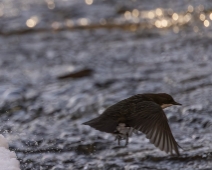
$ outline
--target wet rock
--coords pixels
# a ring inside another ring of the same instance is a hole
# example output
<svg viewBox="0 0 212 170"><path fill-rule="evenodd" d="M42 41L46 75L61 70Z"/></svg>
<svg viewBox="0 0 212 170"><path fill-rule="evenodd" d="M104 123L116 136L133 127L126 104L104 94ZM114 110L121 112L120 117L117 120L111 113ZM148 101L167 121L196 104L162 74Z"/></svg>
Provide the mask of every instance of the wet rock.
<svg viewBox="0 0 212 170"><path fill-rule="evenodd" d="M62 79L71 78L75 79L79 78L88 77L92 75L93 71L92 69L84 69L82 70L76 71L72 73L65 74L57 77L59 78L57 79Z"/></svg>
<svg viewBox="0 0 212 170"><path fill-rule="evenodd" d="M76 148L76 152L79 154L89 154L94 153L95 149L95 146L90 144L88 145L80 145Z"/></svg>
<svg viewBox="0 0 212 170"><path fill-rule="evenodd" d="M113 80L105 80L107 81L100 82L96 82L95 85L97 88L107 88L111 85L117 81Z"/></svg>

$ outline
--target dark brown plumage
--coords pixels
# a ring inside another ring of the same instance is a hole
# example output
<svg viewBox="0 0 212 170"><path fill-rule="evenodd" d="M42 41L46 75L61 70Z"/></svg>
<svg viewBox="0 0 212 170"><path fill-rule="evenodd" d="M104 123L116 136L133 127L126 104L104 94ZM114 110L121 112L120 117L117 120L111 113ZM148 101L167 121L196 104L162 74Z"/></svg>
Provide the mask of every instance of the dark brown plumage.
<svg viewBox="0 0 212 170"><path fill-rule="evenodd" d="M179 146L175 140L170 129L167 118L163 110L163 109L172 105L182 105L176 102L175 102L173 98L169 95L165 93L160 93L156 94L138 94L131 97L123 100L113 105L108 108L98 117L91 120L82 124L89 125L97 130L117 135L118 142L119 144L121 139L126 139L126 146L128 143L128 138L131 134L133 130L137 130L143 132L150 141L152 143L163 151L173 154L173 150L178 155L180 155L178 149Z"/></svg>

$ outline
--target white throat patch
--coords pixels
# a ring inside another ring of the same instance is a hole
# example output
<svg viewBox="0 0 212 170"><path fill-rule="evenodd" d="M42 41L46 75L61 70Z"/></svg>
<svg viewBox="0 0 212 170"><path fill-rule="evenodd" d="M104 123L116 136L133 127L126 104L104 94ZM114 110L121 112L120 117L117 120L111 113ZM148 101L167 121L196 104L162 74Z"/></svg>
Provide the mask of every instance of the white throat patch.
<svg viewBox="0 0 212 170"><path fill-rule="evenodd" d="M174 104L165 104L161 105L162 110L163 109L171 106Z"/></svg>

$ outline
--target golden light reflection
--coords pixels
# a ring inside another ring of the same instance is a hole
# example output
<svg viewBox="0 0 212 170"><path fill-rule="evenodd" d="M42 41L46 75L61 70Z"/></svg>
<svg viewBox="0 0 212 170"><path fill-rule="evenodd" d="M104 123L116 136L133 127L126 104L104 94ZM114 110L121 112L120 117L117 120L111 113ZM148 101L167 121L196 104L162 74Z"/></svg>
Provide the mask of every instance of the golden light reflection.
<svg viewBox="0 0 212 170"><path fill-rule="evenodd" d="M89 22L87 18L82 18L78 20L79 24L83 26L89 25L88 24Z"/></svg>
<svg viewBox="0 0 212 170"><path fill-rule="evenodd" d="M49 1L48 0L47 5L49 9L54 9L55 8L55 4L54 1Z"/></svg>
<svg viewBox="0 0 212 170"><path fill-rule="evenodd" d="M31 28L35 26L36 24L36 22L34 20L30 19L29 18L26 22L27 27Z"/></svg>
<svg viewBox="0 0 212 170"><path fill-rule="evenodd" d="M168 25L168 21L164 19L161 21L162 28L163 27L167 27Z"/></svg>
<svg viewBox="0 0 212 170"><path fill-rule="evenodd" d="M189 5L188 8L188 12L191 12L189 13L193 12L194 8L192 5Z"/></svg>
<svg viewBox="0 0 212 170"><path fill-rule="evenodd" d="M209 16L210 20L212 20L212 14L211 12Z"/></svg>
<svg viewBox="0 0 212 170"><path fill-rule="evenodd" d="M201 13L199 18L200 18L201 21L204 21L206 17L205 14Z"/></svg>
<svg viewBox="0 0 212 170"><path fill-rule="evenodd" d="M131 12L130 11L126 11L124 14L125 19L129 20L130 18L131 20Z"/></svg>
<svg viewBox="0 0 212 170"><path fill-rule="evenodd" d="M189 13L185 15L184 18L185 22L189 22L191 19L191 13L190 15Z"/></svg>
<svg viewBox="0 0 212 170"><path fill-rule="evenodd" d="M92 5L93 4L93 0L85 0L85 3L88 5Z"/></svg>
<svg viewBox="0 0 212 170"><path fill-rule="evenodd" d="M36 25L39 21L38 17L37 16L33 16L26 21L26 26L30 28L32 28L36 26Z"/></svg>
<svg viewBox="0 0 212 170"><path fill-rule="evenodd" d="M74 22L72 20L68 19L67 21L66 19L66 26L71 28L72 27L74 26Z"/></svg>
<svg viewBox="0 0 212 170"><path fill-rule="evenodd" d="M149 19L153 19L155 16L154 12L153 11L149 11L148 13L148 17Z"/></svg>
<svg viewBox="0 0 212 170"><path fill-rule="evenodd" d="M171 8L167 9L158 8L154 10L144 11L140 11L136 9L135 9L131 11L125 11L124 16L125 19L127 20L131 20L131 22L135 23L139 23L140 21L139 16L140 18L149 19L149 22L154 23L153 25L154 25L158 28L164 28L176 25L183 25L189 22L192 18L192 14L187 12L187 11L183 14L184 13L180 14L175 12ZM191 6L188 6L188 10L191 12L193 10L193 6L189 5ZM176 27L174 32L178 32L179 31L175 31L179 29L179 26L178 28ZM171 18L169 17L171 14ZM150 25L152 26L151 23Z"/></svg>
<svg viewBox="0 0 212 170"><path fill-rule="evenodd" d="M205 20L204 22L204 26L207 27L209 27L210 23L208 20Z"/></svg>
<svg viewBox="0 0 212 170"><path fill-rule="evenodd" d="M156 20L155 22L155 26L158 28L162 28L162 25L160 20Z"/></svg>
<svg viewBox="0 0 212 170"><path fill-rule="evenodd" d="M188 5L186 10L177 13L177 12L170 8L168 9L157 8L153 10L147 10L139 11L138 9L134 9L131 11L125 11L122 18L118 21L122 22L126 20L130 20L126 23L131 23L130 30L135 30L142 27L148 28L152 27L163 28L170 27L172 28L174 33L179 33L182 25L184 25L190 23L189 26L193 26L194 32L198 32L199 30L198 26L194 26L195 23L195 25L199 24L195 22L198 22L203 21L203 25L206 27L210 27L210 21L208 20L212 20L212 12L207 11L203 11L205 6L201 5L200 5L194 8L194 6L190 5ZM86 18L78 19L78 23L81 25L86 25L88 24L88 20ZM106 20L102 19L98 22L102 25L106 24ZM138 23L139 23L142 22L139 26L138 28ZM146 22L146 25L143 24L143 20L145 24ZM211 18L209 19L206 18Z"/></svg>
<svg viewBox="0 0 212 170"><path fill-rule="evenodd" d="M197 8L197 12L198 11L200 12L204 10L204 6L203 5L199 5Z"/></svg>
<svg viewBox="0 0 212 170"><path fill-rule="evenodd" d="M148 12L146 11L141 11L140 13L140 17L143 18L150 18L148 16Z"/></svg>
<svg viewBox="0 0 212 170"><path fill-rule="evenodd" d="M157 16L162 16L163 14L163 13L162 9L158 8L157 7L156 11L155 11Z"/></svg>
<svg viewBox="0 0 212 170"><path fill-rule="evenodd" d="M179 17L177 13L175 13L172 15L172 19L176 21L176 19L177 21Z"/></svg>
<svg viewBox="0 0 212 170"><path fill-rule="evenodd" d="M56 30L60 28L61 27L61 23L54 21L56 22L54 22L51 24L52 28Z"/></svg>
<svg viewBox="0 0 212 170"><path fill-rule="evenodd" d="M184 16L180 15L179 16L178 22L181 26L182 25L185 23Z"/></svg>
<svg viewBox="0 0 212 170"><path fill-rule="evenodd" d="M139 15L139 10L135 9L132 11L132 16L137 18Z"/></svg>

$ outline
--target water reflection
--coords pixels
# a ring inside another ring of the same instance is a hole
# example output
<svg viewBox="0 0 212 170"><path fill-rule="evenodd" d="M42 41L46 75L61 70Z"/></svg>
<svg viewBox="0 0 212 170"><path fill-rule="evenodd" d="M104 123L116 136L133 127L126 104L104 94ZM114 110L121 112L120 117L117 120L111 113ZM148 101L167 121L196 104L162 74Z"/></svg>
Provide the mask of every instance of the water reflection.
<svg viewBox="0 0 212 170"><path fill-rule="evenodd" d="M170 28L176 33L180 32L184 25L191 25L194 29L190 29L197 33L196 24L199 27L206 28L210 26L210 20L212 20L212 14L209 10L205 10L205 8L202 4L195 6L190 4L186 5L187 7L182 10L177 10L173 8L161 8L163 7L152 8L148 10L144 9L138 9L142 6L135 7L131 9L123 7L121 15L113 15L113 17L99 17L94 14L81 17L80 16L76 17L71 15L64 18L64 21L59 18L64 15L65 15L62 9L66 4L70 4L72 3L66 0L61 1L55 0L45 0L44 2L47 7L47 11L35 14L33 15L39 16L39 21L36 19L31 17L26 20L25 27L32 28L37 27L35 28L44 27L51 28L54 30L66 29L71 28L85 28L112 27L117 27L126 29L133 31L140 29L152 28L165 29ZM20 0L15 2L22 8L16 8L14 3L12 1L2 1L0 4L0 17L11 17L18 16L21 11L29 11L33 7L31 4L33 1ZM48 13L48 8L50 12L54 9L59 14L49 19L46 23L46 16L42 13ZM89 5L98 4L93 0L84 0L83 4L86 6ZM20 24L19 22L20 28L25 26ZM69 13L71 14L73 10L69 10ZM40 1L36 4L43 4ZM109 11L106 15L110 15ZM57 7L56 4L61 4ZM139 3L135 1L134 3Z"/></svg>
<svg viewBox="0 0 212 170"><path fill-rule="evenodd" d="M85 3L88 5L92 5L93 4L93 0L85 0Z"/></svg>
<svg viewBox="0 0 212 170"><path fill-rule="evenodd" d="M85 26L89 24L89 20L86 18L80 18L78 21L79 25Z"/></svg>
<svg viewBox="0 0 212 170"><path fill-rule="evenodd" d="M193 12L194 8L192 5L188 5L188 12L191 12L189 13Z"/></svg>
<svg viewBox="0 0 212 170"><path fill-rule="evenodd" d="M209 27L210 23L208 20L205 20L204 22L204 26L207 27Z"/></svg>
<svg viewBox="0 0 212 170"><path fill-rule="evenodd" d="M27 27L31 28L35 27L38 23L39 22L39 18L37 16L33 16L27 20L26 23Z"/></svg>
<svg viewBox="0 0 212 170"><path fill-rule="evenodd" d="M49 10L50 9L51 10L55 8L55 4L54 0L45 0L46 3Z"/></svg>

